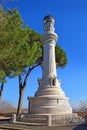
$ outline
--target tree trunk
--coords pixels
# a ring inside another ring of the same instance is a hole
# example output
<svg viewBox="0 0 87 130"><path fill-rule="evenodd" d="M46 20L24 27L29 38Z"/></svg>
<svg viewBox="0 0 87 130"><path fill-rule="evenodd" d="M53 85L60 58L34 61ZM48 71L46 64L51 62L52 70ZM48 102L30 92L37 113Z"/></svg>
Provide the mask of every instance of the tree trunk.
<svg viewBox="0 0 87 130"><path fill-rule="evenodd" d="M2 99L2 95L4 87L4 83L2 81L0 88L0 102Z"/></svg>
<svg viewBox="0 0 87 130"><path fill-rule="evenodd" d="M24 81L23 83L22 76L23 75L19 75L19 98L17 111L17 115L20 114L21 114L22 110L22 104L24 93L24 91L26 87L27 81L32 70L38 66L40 65L38 64L34 65L36 66L29 67L25 77Z"/></svg>
<svg viewBox="0 0 87 130"><path fill-rule="evenodd" d="M19 94L19 98L17 111L17 115L20 114L21 114L22 110L22 104L24 93L24 88L21 88Z"/></svg>
<svg viewBox="0 0 87 130"><path fill-rule="evenodd" d="M27 81L31 71L30 66L28 70L28 71L25 77L24 82L22 80L22 75L19 75L19 98L17 111L17 115L20 114L21 114L22 110L22 104L24 93L25 88L26 88Z"/></svg>
<svg viewBox="0 0 87 130"><path fill-rule="evenodd" d="M2 93L0 89L0 102L2 99Z"/></svg>

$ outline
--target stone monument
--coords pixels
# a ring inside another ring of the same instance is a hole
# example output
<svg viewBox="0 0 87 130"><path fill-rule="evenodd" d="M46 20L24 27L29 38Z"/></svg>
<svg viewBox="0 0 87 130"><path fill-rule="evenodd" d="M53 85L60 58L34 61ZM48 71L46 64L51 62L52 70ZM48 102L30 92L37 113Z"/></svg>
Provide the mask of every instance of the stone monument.
<svg viewBox="0 0 87 130"><path fill-rule="evenodd" d="M29 97L29 113L34 114L53 114L57 115L70 114L72 113L72 109L69 103L69 100L65 95L62 89L61 88L61 83L57 78L56 68L55 53L55 48L56 42L58 38L57 34L55 32L54 24L54 20L53 16L49 15L48 15L43 18L44 25L44 32L41 38L43 45L43 49L44 53L43 56L42 73L42 79L38 79L38 84L39 86L37 92L36 92L34 97Z"/></svg>
<svg viewBox="0 0 87 130"><path fill-rule="evenodd" d="M37 123L42 123L46 124L46 122L49 126L53 125L64 124L68 124L79 123L77 124L84 122L84 119L78 116L77 115L76 113L72 113L72 109L69 103L69 99L65 96L65 94L62 89L60 80L57 79L56 65L55 56L55 46L58 39L58 37L56 33L55 32L54 24L54 20L53 16L49 15L48 15L43 18L44 25L44 32L41 38L43 46L43 62L41 68L42 66L42 77L40 80L38 77L38 89L35 94L34 97L28 97L29 106L28 110L28 114L24 116L24 117L21 121Z"/></svg>

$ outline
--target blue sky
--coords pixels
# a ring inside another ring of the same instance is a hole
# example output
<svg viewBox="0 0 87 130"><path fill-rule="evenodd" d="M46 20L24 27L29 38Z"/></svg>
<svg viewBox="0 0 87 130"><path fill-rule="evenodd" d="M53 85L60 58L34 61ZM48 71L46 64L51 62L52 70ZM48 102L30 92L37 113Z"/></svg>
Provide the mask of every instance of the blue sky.
<svg viewBox="0 0 87 130"><path fill-rule="evenodd" d="M82 100L87 100L87 0L28 0L19 0L19 2L14 2L8 5L12 8L17 7L22 18L24 22L24 25L28 25L28 26L41 34L43 33L43 20L44 16L50 13L50 14L54 16L55 22L55 30L59 37L59 39L57 43L58 44L66 51L68 60L68 64L67 64L66 68L57 70L58 78L58 79L62 80L62 82L61 86L64 91L66 95L66 96L70 98L70 103L73 107L74 106L79 102ZM3 94L3 100L7 100L11 102L16 106L17 105L18 97L18 79L16 78L14 79L10 79L5 85L4 91ZM27 86L25 91L23 103L23 107L27 107L27 97L29 96L33 96L38 87L37 80L38 77L41 77L41 68L39 67L32 72L29 78Z"/></svg>

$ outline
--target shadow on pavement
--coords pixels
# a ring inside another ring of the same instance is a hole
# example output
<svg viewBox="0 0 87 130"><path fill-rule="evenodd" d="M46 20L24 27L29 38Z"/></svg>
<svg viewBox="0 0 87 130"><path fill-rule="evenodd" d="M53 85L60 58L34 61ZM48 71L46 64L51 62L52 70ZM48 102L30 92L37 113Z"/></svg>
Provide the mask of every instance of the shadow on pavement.
<svg viewBox="0 0 87 130"><path fill-rule="evenodd" d="M87 130L87 125L79 125L74 128L71 130Z"/></svg>

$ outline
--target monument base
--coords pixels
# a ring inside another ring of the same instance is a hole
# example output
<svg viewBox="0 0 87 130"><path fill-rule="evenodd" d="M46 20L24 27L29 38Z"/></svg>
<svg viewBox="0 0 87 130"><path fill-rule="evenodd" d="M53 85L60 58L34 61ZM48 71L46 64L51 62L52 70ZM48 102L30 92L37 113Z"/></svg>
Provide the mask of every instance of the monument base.
<svg viewBox="0 0 87 130"><path fill-rule="evenodd" d="M51 115L47 114L49 115L42 114L44 115L40 114L42 115L34 114L26 114L18 121L23 122L29 123L33 125L40 125L43 126L41 125L54 126L65 126L69 125L67 126L72 125L80 125L78 124L82 125L80 124L85 124L85 119L81 117L77 116L77 114L76 113L72 113L72 114L56 115Z"/></svg>
<svg viewBox="0 0 87 130"><path fill-rule="evenodd" d="M50 97L52 96L48 97L30 97L28 98L29 102L29 106L28 113L31 114L45 114L46 115L47 114L56 115L71 114L72 114L72 109L70 105L69 106L68 98L59 98L55 96L56 97Z"/></svg>

